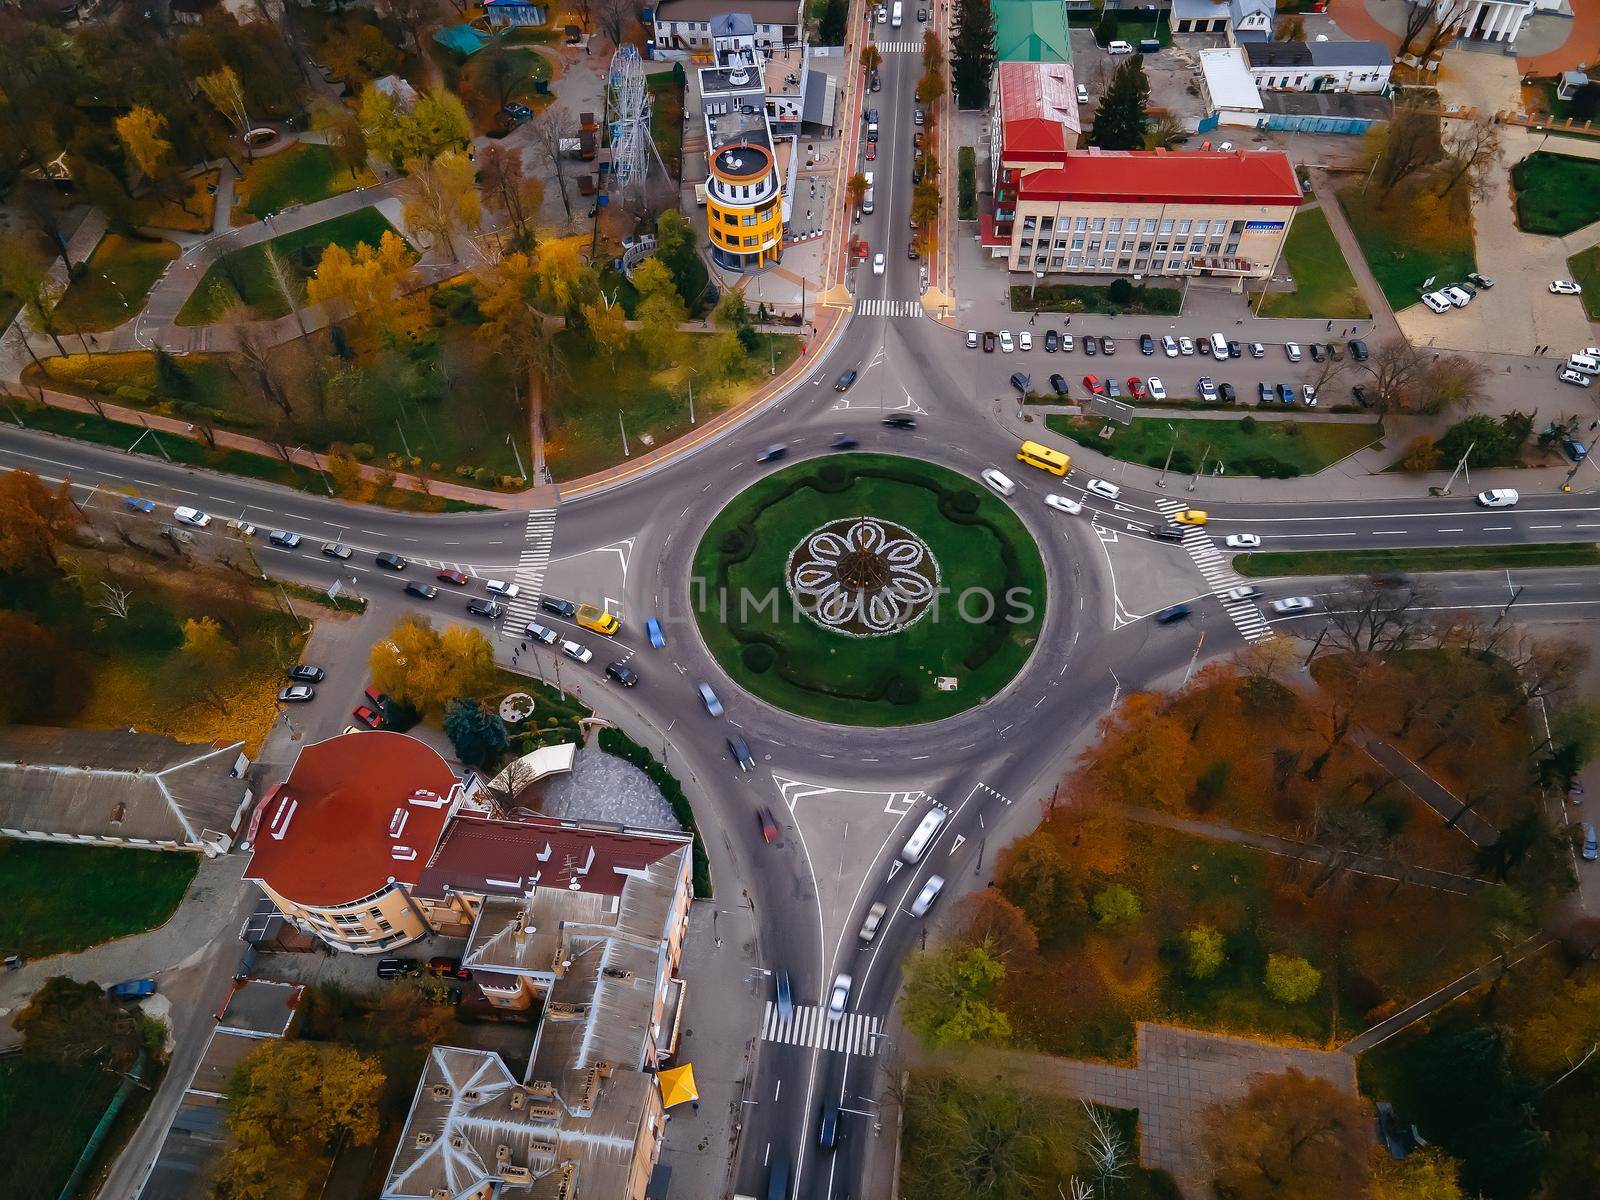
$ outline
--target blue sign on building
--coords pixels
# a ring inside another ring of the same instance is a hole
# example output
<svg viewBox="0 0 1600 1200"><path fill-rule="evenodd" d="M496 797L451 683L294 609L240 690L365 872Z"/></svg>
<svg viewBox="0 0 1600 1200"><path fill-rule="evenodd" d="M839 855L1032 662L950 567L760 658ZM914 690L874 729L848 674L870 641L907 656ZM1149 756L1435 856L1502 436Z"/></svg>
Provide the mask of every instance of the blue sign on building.
<svg viewBox="0 0 1600 1200"><path fill-rule="evenodd" d="M1245 232L1274 232L1284 230L1285 222L1269 221L1253 221L1245 223Z"/></svg>

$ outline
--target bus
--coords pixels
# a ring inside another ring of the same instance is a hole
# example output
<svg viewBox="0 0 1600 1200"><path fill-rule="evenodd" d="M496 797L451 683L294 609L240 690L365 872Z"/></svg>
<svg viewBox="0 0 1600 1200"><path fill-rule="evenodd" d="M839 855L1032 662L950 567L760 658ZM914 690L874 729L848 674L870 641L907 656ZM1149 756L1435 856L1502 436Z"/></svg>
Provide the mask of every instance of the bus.
<svg viewBox="0 0 1600 1200"><path fill-rule="evenodd" d="M1059 476L1065 476L1070 468L1070 457L1065 453L1033 441L1023 441L1016 455L1017 460Z"/></svg>
<svg viewBox="0 0 1600 1200"><path fill-rule="evenodd" d="M894 0L892 7L891 26L894 28L900 28L903 23L903 0Z"/></svg>

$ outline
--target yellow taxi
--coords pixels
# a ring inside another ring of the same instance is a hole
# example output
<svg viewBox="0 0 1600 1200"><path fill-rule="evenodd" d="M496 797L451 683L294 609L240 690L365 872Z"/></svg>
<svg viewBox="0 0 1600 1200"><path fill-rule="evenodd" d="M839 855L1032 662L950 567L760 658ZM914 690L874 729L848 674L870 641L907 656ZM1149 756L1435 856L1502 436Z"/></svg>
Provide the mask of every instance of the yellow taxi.
<svg viewBox="0 0 1600 1200"><path fill-rule="evenodd" d="M1207 523L1208 515L1205 511L1189 509L1176 513L1171 519L1176 523L1184 525L1202 526Z"/></svg>

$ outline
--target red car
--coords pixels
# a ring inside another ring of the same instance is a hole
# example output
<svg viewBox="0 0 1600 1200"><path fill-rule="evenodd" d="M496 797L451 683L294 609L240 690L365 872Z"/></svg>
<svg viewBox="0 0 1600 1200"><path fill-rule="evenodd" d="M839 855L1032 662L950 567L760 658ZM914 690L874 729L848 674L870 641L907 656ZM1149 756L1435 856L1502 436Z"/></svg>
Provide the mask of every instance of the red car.
<svg viewBox="0 0 1600 1200"><path fill-rule="evenodd" d="M1137 377L1129 377L1127 380L1127 386L1130 396L1134 399L1143 399L1145 395L1145 390L1143 382Z"/></svg>
<svg viewBox="0 0 1600 1200"><path fill-rule="evenodd" d="M353 716L356 721L370 729L376 729L381 721L380 714L364 704L353 709Z"/></svg>
<svg viewBox="0 0 1600 1200"><path fill-rule="evenodd" d="M1099 395L1103 394L1103 385L1094 374L1089 374L1084 376L1082 381L1083 385L1091 394Z"/></svg>
<svg viewBox="0 0 1600 1200"><path fill-rule="evenodd" d="M389 702L389 697L372 686L368 686L364 691L364 696L371 706L381 712L383 711Z"/></svg>
<svg viewBox="0 0 1600 1200"><path fill-rule="evenodd" d="M865 158L868 162L876 159L876 143L868 143L866 147Z"/></svg>
<svg viewBox="0 0 1600 1200"><path fill-rule="evenodd" d="M757 808L756 813L764 841L770 844L779 837L779 828L770 811L764 808Z"/></svg>
<svg viewBox="0 0 1600 1200"><path fill-rule="evenodd" d="M471 978L471 973L462 966L461 959L447 956L437 956L430 959L426 965L427 972L437 977L449 976L454 978L463 979Z"/></svg>
<svg viewBox="0 0 1600 1200"><path fill-rule="evenodd" d="M439 581L456 585L465 585L468 581L468 577L463 571L446 569L438 572L437 577Z"/></svg>

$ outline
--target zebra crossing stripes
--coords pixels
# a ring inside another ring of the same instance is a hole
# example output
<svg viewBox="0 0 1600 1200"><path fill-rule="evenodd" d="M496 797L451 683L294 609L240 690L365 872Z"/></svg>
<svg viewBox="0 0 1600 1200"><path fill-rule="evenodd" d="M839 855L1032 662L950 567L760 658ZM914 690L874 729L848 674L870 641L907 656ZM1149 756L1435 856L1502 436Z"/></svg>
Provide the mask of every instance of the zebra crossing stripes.
<svg viewBox="0 0 1600 1200"><path fill-rule="evenodd" d="M550 560L556 515L553 509L529 511L524 540L514 578L519 594L509 602L503 629L507 636L521 638L526 625L537 613L546 571Z"/></svg>
<svg viewBox="0 0 1600 1200"><path fill-rule="evenodd" d="M920 317L923 311L919 301L872 299L858 299L854 310L858 315L886 317Z"/></svg>
<svg viewBox="0 0 1600 1200"><path fill-rule="evenodd" d="M1185 525L1182 544L1241 635L1248 641L1258 640L1269 632L1269 626L1253 599L1227 599L1225 593L1241 585L1241 579L1232 569L1228 557L1219 551L1213 538L1204 532L1204 527ZM1157 505L1168 518L1188 507L1183 502L1167 499L1157 499Z"/></svg>
<svg viewBox="0 0 1600 1200"><path fill-rule="evenodd" d="M880 52L884 54L897 53L922 53L924 48L921 41L874 42Z"/></svg>
<svg viewBox="0 0 1600 1200"><path fill-rule="evenodd" d="M838 1021L829 1021L826 1009L820 1006L795 1006L791 1015L787 1019L781 1016L774 1001L768 999L762 1029L762 1040L870 1057L876 1053L880 1021L878 1017L860 1013L845 1013Z"/></svg>

